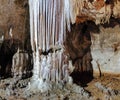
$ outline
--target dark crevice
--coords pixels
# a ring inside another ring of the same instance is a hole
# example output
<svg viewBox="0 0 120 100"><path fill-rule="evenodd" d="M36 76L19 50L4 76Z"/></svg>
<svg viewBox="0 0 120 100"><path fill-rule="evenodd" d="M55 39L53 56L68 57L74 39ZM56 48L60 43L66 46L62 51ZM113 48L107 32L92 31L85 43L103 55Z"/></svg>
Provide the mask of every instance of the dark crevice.
<svg viewBox="0 0 120 100"><path fill-rule="evenodd" d="M83 86L84 86L93 79L93 70L91 62L92 60L91 51L90 46L91 48L91 37L90 32L94 32L98 33L100 32L99 28L95 23L91 21L86 21L88 22L83 22L85 23L71 25L71 32L69 32L67 33L67 37L65 43L66 52L69 54L70 58L71 59L73 64L75 67L74 71L71 74L71 75L73 79L74 83L79 84Z"/></svg>
<svg viewBox="0 0 120 100"><path fill-rule="evenodd" d="M120 25L120 18L116 18L112 17L109 19L109 23L100 24L105 28L113 28L117 25Z"/></svg>
<svg viewBox="0 0 120 100"><path fill-rule="evenodd" d="M4 40L1 46L0 51L0 66L1 64L0 77L8 78L7 77L11 76L11 72L12 62L13 55L17 52L19 46L20 47L21 46L21 42L19 40L13 39L7 39L9 40Z"/></svg>
<svg viewBox="0 0 120 100"><path fill-rule="evenodd" d="M32 76L32 70L33 68L31 60L32 60L32 53L28 51L25 51L23 47L23 45L21 41L16 39L6 39L8 40L4 40L1 46L0 51L0 65L1 67L0 72L0 76L1 78L5 78L12 77L12 71L11 73L12 63L13 57L16 52L17 52L18 48L20 49L19 55L20 54L25 55L23 54L28 54L28 58L26 58L27 60L27 65L25 66L21 66L23 67L27 67L25 68L27 72L25 75L23 72L22 78L24 79ZM24 59L25 58L21 59L24 60ZM18 67L17 65L16 67Z"/></svg>

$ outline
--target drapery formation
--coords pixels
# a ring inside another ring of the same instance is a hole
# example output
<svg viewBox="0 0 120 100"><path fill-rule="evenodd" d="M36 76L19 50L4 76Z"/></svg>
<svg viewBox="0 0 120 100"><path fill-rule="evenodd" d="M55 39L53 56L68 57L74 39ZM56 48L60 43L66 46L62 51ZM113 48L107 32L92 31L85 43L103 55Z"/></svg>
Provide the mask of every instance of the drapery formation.
<svg viewBox="0 0 120 100"><path fill-rule="evenodd" d="M30 19L31 43L33 51L37 51L35 50L38 49L38 48L44 51L46 51L50 49L50 47L55 45L58 44L60 45L63 41L65 39L66 27L67 24L67 28L70 32L70 22L75 23L76 17L80 12L80 11L84 5L84 0L33 0L29 0L30 10Z"/></svg>
<svg viewBox="0 0 120 100"><path fill-rule="evenodd" d="M51 81L58 82L62 80L67 81L69 81L69 71L74 68L71 68L71 62L68 63L68 59L66 55L65 57L64 50L64 41L66 37L66 30L70 31L71 29L70 30L71 23L75 23L76 19L77 16L84 15L92 18L96 23L96 24L109 22L109 19L112 13L112 10L110 5L106 5L104 0L101 0L103 4L100 8L97 8L96 4L100 1L94 0L92 3L87 0L29 0L30 14L30 28L31 44L33 52L33 78L34 80L38 79L42 84L44 79L46 82Z"/></svg>
<svg viewBox="0 0 120 100"><path fill-rule="evenodd" d="M68 82L72 81L69 75L70 70L73 69L70 60L69 63L67 57L64 53L64 48L63 44L66 37L66 30L69 30L70 32L70 24L71 22L75 22L75 14L76 14L74 10L71 6L70 4L74 5L76 4L72 3L72 0L29 0L30 12L30 28L31 44L33 52L33 76L31 84L30 84L32 88L34 88L38 89L42 91L46 91L46 90L50 89L50 82L54 82L57 83L61 81ZM72 13L73 11L74 13L74 14Z"/></svg>

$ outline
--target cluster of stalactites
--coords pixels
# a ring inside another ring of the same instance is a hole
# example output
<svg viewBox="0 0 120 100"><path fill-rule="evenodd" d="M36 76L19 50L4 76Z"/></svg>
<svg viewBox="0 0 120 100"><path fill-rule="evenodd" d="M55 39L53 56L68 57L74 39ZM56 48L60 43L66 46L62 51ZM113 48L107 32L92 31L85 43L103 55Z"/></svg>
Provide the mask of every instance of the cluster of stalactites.
<svg viewBox="0 0 120 100"><path fill-rule="evenodd" d="M30 16L31 22L30 20L31 30L31 38L32 50L35 51L38 49L43 50L41 51L46 51L50 49L50 48L55 46L56 45L61 45L65 37L66 25L66 16L64 10L64 0L29 0L30 8ZM69 20L67 20L68 26L69 28Z"/></svg>
<svg viewBox="0 0 120 100"><path fill-rule="evenodd" d="M32 50L35 51L38 49L43 50L41 51L46 51L50 49L52 47L56 45L60 45L63 44L64 38L65 40L66 32L66 27L70 32L70 23L75 23L76 19L76 16L81 12L82 8L84 5L84 0L29 0L30 10L30 22L31 40Z"/></svg>
<svg viewBox="0 0 120 100"><path fill-rule="evenodd" d="M109 20L110 18L112 13L111 6L112 5L107 5L103 7L98 11L98 14L96 11L96 18L95 16L96 22L96 24L103 24L108 22L109 24Z"/></svg>
<svg viewBox="0 0 120 100"><path fill-rule="evenodd" d="M70 23L73 23L71 24L75 23L77 15L78 16L82 16L84 15L89 17L95 19L95 23L98 24L109 22L110 17L111 17L112 12L112 8L111 6L113 5L107 5L105 4L106 0L103 1L104 6L102 7L98 10L97 9L95 6L97 2L98 3L100 2L96 0L93 0L92 4L91 2L88 1L90 0L66 0L64 1L65 7L65 12L67 20L71 19L70 20Z"/></svg>
<svg viewBox="0 0 120 100"><path fill-rule="evenodd" d="M68 81L69 77L69 69L71 64L67 62L67 58L64 54L64 48L63 44L66 36L66 30L67 28L70 32L70 25L72 17L72 15L70 11L71 5L69 4L73 1L71 0L29 0L30 18L30 28L31 44L33 52L33 76L32 81L30 84L32 88L36 88L42 91L48 90L49 86L44 84L47 83L53 82L57 83L61 81L65 81L64 82ZM41 52L46 52L48 53L46 55L42 55ZM52 48L52 52L47 52L50 51L51 50Z"/></svg>
<svg viewBox="0 0 120 100"><path fill-rule="evenodd" d="M95 23L98 24L109 22L110 16L111 18L112 10L112 5L107 5L105 4L106 0L103 1L104 6L99 9L98 9L94 6L98 3L100 2L96 0L93 0L92 4L91 2L88 1L90 0L64 0L65 8L64 7L66 16L67 19L67 21L68 23L69 21L68 26L70 22L71 23L74 24L76 20L77 15L78 16L82 16L84 15L89 17L95 19Z"/></svg>
<svg viewBox="0 0 120 100"><path fill-rule="evenodd" d="M120 16L119 12L118 11L120 3L118 0L115 1L117 2L114 2L114 6L115 4L114 9L112 4L106 4L107 1L105 0L100 0L102 1L97 0L93 0L93 2L90 2L90 0L66 0L65 2L69 1L68 2L69 6L64 6L67 8L65 13L68 13L66 14L70 16L66 18L68 19L69 17L71 22L71 23L75 23L76 19L76 16L85 16L83 15L90 17L88 18L93 18L96 24L101 24L101 23L103 24L108 22L109 24L109 20L113 12L113 16Z"/></svg>
<svg viewBox="0 0 120 100"><path fill-rule="evenodd" d="M120 11L119 13L120 5L120 1L118 0L93 0L92 4L91 2L87 2L87 7L83 7L82 12L84 14L88 16L88 17L92 17L94 19L96 20L94 20L96 24L103 24L108 22L109 24L109 20L111 16L117 18L120 16ZM88 1L90 0L85 0Z"/></svg>
<svg viewBox="0 0 120 100"><path fill-rule="evenodd" d="M56 68L56 72L60 75L61 75L64 80L64 75L63 75L59 73L64 73L62 69L63 65L64 65L63 60L64 56L63 55L64 48L63 47L64 41L66 37L66 30L70 31L70 24L73 23L71 24L75 23L76 19L76 16L82 14L88 14L86 15L91 16L96 20L96 24L108 22L111 15L111 9L109 5L107 6L102 7L99 11L95 10L94 3L96 0L92 3L88 2L88 0L29 0L30 16L30 28L31 44L33 52L33 61L34 65L33 74L34 78L38 78L42 77L43 79L44 74L41 76L42 71L41 73L42 67L45 65L42 63L52 63L50 66L52 65L52 66L49 71L49 74L52 69ZM50 50L53 49L53 53L51 55L51 61L48 56L49 54L49 52L48 51ZM47 52L48 54L43 56L46 56L42 58L41 53L42 52ZM56 56L56 55L59 55L58 60ZM42 60L43 58L47 60ZM57 64L54 62L58 62ZM49 64L48 64L48 66L46 65L48 68ZM57 59L57 61L54 60ZM46 72L48 71L43 71ZM60 52L60 56L59 54Z"/></svg>
<svg viewBox="0 0 120 100"><path fill-rule="evenodd" d="M98 0L93 0L92 4L91 2L88 1L90 0L82 0L85 2L82 2L82 6L80 5L81 8L79 13L76 13L76 15L81 16L81 14L82 14L89 17L89 18L93 18L96 24L100 24L103 23L101 24L108 22L109 22L110 16L111 18L112 10L112 5L106 5L105 1L106 3L106 0L96 1ZM77 6L75 7L78 9L79 9ZM79 3L79 0L78 1Z"/></svg>

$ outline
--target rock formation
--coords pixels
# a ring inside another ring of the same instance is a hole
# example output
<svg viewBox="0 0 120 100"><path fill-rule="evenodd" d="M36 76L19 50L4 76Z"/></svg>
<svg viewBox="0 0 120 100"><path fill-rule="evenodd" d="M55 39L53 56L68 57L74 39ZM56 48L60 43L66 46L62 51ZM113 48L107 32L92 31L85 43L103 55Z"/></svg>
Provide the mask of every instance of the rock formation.
<svg viewBox="0 0 120 100"><path fill-rule="evenodd" d="M72 63L75 67L74 72L70 75L76 78L74 81L80 80L80 77L77 78L78 74L73 74L79 72L80 76L87 72L88 77L90 73L92 78L92 73L98 70L98 65L100 66L100 70L103 72L109 72L116 73L116 71L119 75L118 65L119 67L119 35L120 11L119 13L120 1L118 0L70 0L66 0L66 4L69 2L68 8L64 9L67 10L71 9L71 12L68 12L68 16L69 14L71 19L71 31L69 31L69 25L67 28L67 36L65 41L64 42L66 55L68 55L69 59L72 60ZM16 49L12 48L11 45L15 45L12 47L18 48L18 44L16 47L16 42L11 42L12 40L17 41L22 45L20 46L19 44L19 48L29 53L31 60L32 58L31 54L32 54L30 42L29 21L29 13L28 0L5 0L7 1L0 0L0 37L1 53L0 51L1 57L0 55L1 60L0 62L1 66L1 70L5 70L10 69L6 66L9 65L6 61L7 64L2 65L3 61L3 54L7 55L10 53L11 56L9 59L10 61L10 66L12 66L12 58L15 53L16 53ZM14 52L12 55L9 51L14 50ZM11 47L7 49L7 53L5 52L8 45L9 46ZM70 22L68 21L67 20L67 24L69 24ZM7 59L7 56L4 56L5 59ZM46 52L42 52L43 54ZM66 17L69 18L69 16Z"/></svg>
<svg viewBox="0 0 120 100"><path fill-rule="evenodd" d="M95 87L91 87L95 82L95 86L105 95L104 99L113 99L114 96L119 96L120 93L118 84L120 79L118 75L117 78L108 76L105 83L104 82L104 76L99 79L94 79L94 73L99 73L99 76L101 76L105 73L115 74L120 74L120 10L120 0L0 0L0 82L0 99L4 98L15 99L22 97L26 99L27 98L31 99L32 96L41 99L45 98L52 100L57 98L60 99L68 99L75 100L75 98L80 100L85 99L93 100L94 98L92 92L86 91L86 86L88 86L91 90ZM112 82L116 82L116 89L112 89L114 87ZM86 84L92 80L91 85ZM105 84L98 83L100 81ZM113 86L112 88L109 88L109 86ZM96 91L94 91L96 96Z"/></svg>
<svg viewBox="0 0 120 100"><path fill-rule="evenodd" d="M0 77L4 77L11 76L12 60L13 56L17 51L18 47L21 50L29 53L29 56L31 53L30 39L29 28L29 12L27 0L20 0L22 1L16 0L4 0L6 1L0 0L0 57L1 75Z"/></svg>

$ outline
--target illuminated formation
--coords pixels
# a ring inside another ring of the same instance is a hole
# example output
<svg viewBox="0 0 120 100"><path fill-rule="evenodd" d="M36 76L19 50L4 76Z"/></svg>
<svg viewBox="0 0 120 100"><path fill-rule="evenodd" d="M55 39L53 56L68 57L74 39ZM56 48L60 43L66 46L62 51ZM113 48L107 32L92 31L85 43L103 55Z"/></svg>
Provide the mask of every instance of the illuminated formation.
<svg viewBox="0 0 120 100"><path fill-rule="evenodd" d="M51 85L52 83L56 83L57 84L61 82L65 83L67 82L72 83L72 80L69 74L70 69L72 69L72 65L70 61L68 62L67 56L65 56L64 52L64 48L63 44L66 36L66 27L70 32L70 19L76 19L71 16L72 14L69 12L68 12L70 8L70 1L68 0L29 0L30 12L30 22L31 40L31 44L33 52L33 61L34 65L33 70L33 76L31 81L29 84L29 88L32 90L37 90L43 92L48 90L51 89Z"/></svg>
<svg viewBox="0 0 120 100"><path fill-rule="evenodd" d="M56 83L63 82L67 82L71 81L72 84L72 80L69 74L74 68L69 65L72 65L71 61L68 61L68 59L64 52L64 41L66 37L66 30L70 31L70 25L71 23L75 23L77 15L84 14L84 12L89 11L88 14L92 16L95 20L96 24L98 24L102 21L102 22L106 22L110 17L111 12L112 11L108 10L109 6L107 6L98 13L92 9L94 8L95 10L94 4L96 1L92 4L86 0L29 0L30 14L30 28L31 44L33 52L33 77L30 83L29 84L30 88L35 88L38 90L45 91L50 89L51 82ZM97 16L94 16L93 12L95 12ZM108 16L104 18L103 14ZM106 19L107 20L100 20L102 19Z"/></svg>

